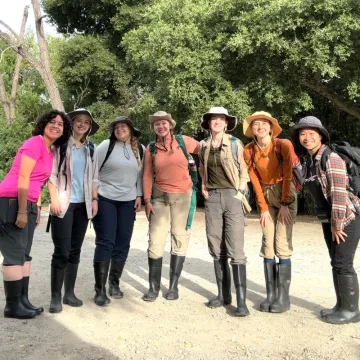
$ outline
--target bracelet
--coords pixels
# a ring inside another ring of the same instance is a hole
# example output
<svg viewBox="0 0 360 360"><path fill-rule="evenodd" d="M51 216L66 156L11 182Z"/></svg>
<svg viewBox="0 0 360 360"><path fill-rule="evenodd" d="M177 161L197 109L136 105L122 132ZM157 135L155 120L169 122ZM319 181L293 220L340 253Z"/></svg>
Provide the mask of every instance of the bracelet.
<svg viewBox="0 0 360 360"><path fill-rule="evenodd" d="M18 214L27 214L27 211L17 211Z"/></svg>
<svg viewBox="0 0 360 360"><path fill-rule="evenodd" d="M283 206L289 206L290 203L288 202L281 202L279 203Z"/></svg>
<svg viewBox="0 0 360 360"><path fill-rule="evenodd" d="M146 205L150 203L150 200L148 199L146 200L144 200L145 205Z"/></svg>
<svg viewBox="0 0 360 360"><path fill-rule="evenodd" d="M37 206L37 208L41 210L42 207L41 206Z"/></svg>
<svg viewBox="0 0 360 360"><path fill-rule="evenodd" d="M92 201L99 201L99 198L98 197L94 197L93 196Z"/></svg>

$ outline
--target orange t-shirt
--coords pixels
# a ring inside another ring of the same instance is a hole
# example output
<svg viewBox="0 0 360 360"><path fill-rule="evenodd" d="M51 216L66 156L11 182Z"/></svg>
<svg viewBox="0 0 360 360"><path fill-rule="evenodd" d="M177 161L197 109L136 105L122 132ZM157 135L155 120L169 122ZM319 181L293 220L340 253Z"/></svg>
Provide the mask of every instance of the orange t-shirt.
<svg viewBox="0 0 360 360"><path fill-rule="evenodd" d="M165 144L159 143L154 144L156 148L154 157L155 165L155 182L154 186L159 190L168 193L186 193L192 186L192 182L188 168L188 161L174 136L172 144L173 154L170 151L171 136L166 137ZM149 144L145 150L144 163L143 187L144 195L144 199L150 199L152 194L153 172L153 162ZM183 135L183 139L188 153L198 154L199 142L190 137Z"/></svg>
<svg viewBox="0 0 360 360"><path fill-rule="evenodd" d="M261 213L268 211L268 206L264 197L262 189L262 185L272 185L283 181L282 192L282 196L281 201L286 202L290 201L290 193L292 178L292 154L291 149L292 145L290 141L283 138L281 148L281 154L283 161L282 168L280 165L279 160L275 151L275 145L273 140L265 149L260 149L258 145L253 146L253 143L247 144L244 149L244 158L247 165L250 178L252 184L257 197L258 204L260 208Z"/></svg>

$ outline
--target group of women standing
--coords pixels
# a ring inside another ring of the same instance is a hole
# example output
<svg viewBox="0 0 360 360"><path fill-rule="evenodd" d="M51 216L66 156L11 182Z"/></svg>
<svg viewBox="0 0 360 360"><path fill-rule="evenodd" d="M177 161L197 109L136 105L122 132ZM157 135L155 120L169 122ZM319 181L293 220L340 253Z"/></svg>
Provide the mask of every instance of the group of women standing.
<svg viewBox="0 0 360 360"><path fill-rule="evenodd" d="M0 250L4 257L3 266L4 287L6 299L5 317L32 318L44 310L29 303L28 294L31 256L30 252L35 228L39 221L41 205L41 188L47 181L51 200L51 230L54 246L51 267L51 301L49 311L53 313L62 312L62 304L78 307L84 303L74 293L82 245L89 220L92 219L96 235L94 261L95 293L94 302L100 306L110 304L105 286L108 282L110 296L116 299L124 297L119 283L128 256L136 215L144 198L146 215L149 221L148 261L149 265L149 289L142 300L153 302L159 296L164 249L168 232L171 238L170 282L166 300L175 300L179 298L178 282L185 262L190 236L190 226L194 210L194 180L191 175L194 165L191 154L198 154L200 162L201 188L205 201L206 232L210 254L213 259L218 295L207 303L212 309L232 303L230 261L236 293L236 316L248 316L249 312L246 303L246 257L244 251L244 239L245 213L250 210L245 195L250 179L256 196L263 236L260 254L264 259L264 269L267 297L260 305L260 310L275 313L286 312L290 307L289 291L291 279L292 231L297 209L297 195L293 181L294 143L302 147L304 183L316 201L330 257L337 303L333 309L322 310L321 315L326 322L340 324L360 321L359 304L359 287L353 262L360 235L360 201L349 189L345 163L332 151L328 157L324 169L319 162L331 138L318 119L310 116L302 119L290 129L291 141L278 138L282 130L276 119L266 112L259 111L243 120L243 134L252 140L245 148L240 140L225 132L236 129L237 119L222 107L212 107L202 118L201 127L209 133L209 137L199 143L188 136L174 135L175 121L169 113L159 111L149 117L150 126L156 138L145 149L139 141L141 133L127 116L117 117L109 126L110 137L96 148L87 138L100 128L87 109L78 109L67 114L54 110L47 113L39 119L32 137L23 144L18 151L11 169L0 185Z"/></svg>

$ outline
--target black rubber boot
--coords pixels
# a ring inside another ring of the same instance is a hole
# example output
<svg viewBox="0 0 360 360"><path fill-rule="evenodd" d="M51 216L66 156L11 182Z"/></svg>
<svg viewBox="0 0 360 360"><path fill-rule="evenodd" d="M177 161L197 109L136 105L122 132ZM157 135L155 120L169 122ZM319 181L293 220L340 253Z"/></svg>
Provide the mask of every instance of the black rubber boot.
<svg viewBox="0 0 360 360"><path fill-rule="evenodd" d="M29 279L29 277L23 277L22 282L22 289L21 300L24 306L29 309L32 310L34 310L38 313L36 314L40 314L44 311L43 307L37 307L31 304L28 298Z"/></svg>
<svg viewBox="0 0 360 360"><path fill-rule="evenodd" d="M61 291L63 284L64 280L65 268L57 268L52 266L51 269L51 301L49 309L50 314L51 313L58 313L62 311L61 296Z"/></svg>
<svg viewBox="0 0 360 360"><path fill-rule="evenodd" d="M115 298L115 299L119 299L123 297L123 293L119 287L120 279L121 278L125 263L125 261L116 261L112 260L111 263L109 277L109 295Z"/></svg>
<svg viewBox="0 0 360 360"><path fill-rule="evenodd" d="M73 307L79 307L83 305L83 301L77 298L74 293L74 289L77 276L78 268L79 264L74 264L68 263L65 271L64 284L64 291L63 304L66 304Z"/></svg>
<svg viewBox="0 0 360 360"><path fill-rule="evenodd" d="M182 271L184 262L185 260L185 256L183 256L171 255L170 270L170 282L169 289L166 295L166 299L169 300L176 300L179 298L178 289L178 281Z"/></svg>
<svg viewBox="0 0 360 360"><path fill-rule="evenodd" d="M342 275L336 274L339 288L339 293L341 300L341 305L338 311L336 311L324 317L325 321L332 324L343 324L359 322L360 320L360 314L358 305L359 299L359 288L357 276L356 274L352 274Z"/></svg>
<svg viewBox="0 0 360 360"><path fill-rule="evenodd" d="M231 291L231 277L229 265L227 259L225 260L214 260L214 268L217 286L218 288L218 296L208 302L207 306L211 308L215 308L231 304L232 300Z"/></svg>
<svg viewBox="0 0 360 360"><path fill-rule="evenodd" d="M151 302L155 301L159 294L161 281L162 259L162 258L155 259L149 258L148 257L149 269L149 289L148 293L141 298L145 301L147 301Z"/></svg>
<svg viewBox="0 0 360 360"><path fill-rule="evenodd" d="M322 318L339 310L341 306L341 300L339 292L339 288L336 273L337 272L333 269L332 271L334 288L335 289L336 297L337 301L335 305L332 309L324 309L320 311L320 314Z"/></svg>
<svg viewBox="0 0 360 360"><path fill-rule="evenodd" d="M290 308L290 302L289 291L291 280L291 264L278 264L277 281L277 297L275 301L270 305L270 312L275 313L282 313L288 311Z"/></svg>
<svg viewBox="0 0 360 360"><path fill-rule="evenodd" d="M277 267L275 262L270 263L266 262L264 262L264 270L266 286L267 297L260 305L260 310L264 312L269 312L270 305L275 301L276 297L276 273Z"/></svg>
<svg viewBox="0 0 360 360"><path fill-rule="evenodd" d="M37 315L37 311L28 308L23 304L21 300L22 296L22 291L23 283L22 279L15 281L4 281L4 290L6 299L6 303L4 311L4 317L6 318L29 319L33 318Z"/></svg>
<svg viewBox="0 0 360 360"><path fill-rule="evenodd" d="M107 297L106 292L106 284L108 276L110 261L106 261L104 262L94 262L95 287L95 291L96 293L94 299L95 304L99 306L104 306L110 303L111 302L109 298Z"/></svg>
<svg viewBox="0 0 360 360"><path fill-rule="evenodd" d="M249 315L249 311L246 304L246 265L240 264L232 264L234 283L236 291L237 306L236 310L235 315L236 316L244 317Z"/></svg>

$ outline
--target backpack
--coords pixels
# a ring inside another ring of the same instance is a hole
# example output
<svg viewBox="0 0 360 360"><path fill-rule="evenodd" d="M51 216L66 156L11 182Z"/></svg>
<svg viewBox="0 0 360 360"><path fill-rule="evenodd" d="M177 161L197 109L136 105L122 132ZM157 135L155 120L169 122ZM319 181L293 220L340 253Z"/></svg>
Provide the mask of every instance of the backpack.
<svg viewBox="0 0 360 360"><path fill-rule="evenodd" d="M339 141L339 142L328 145L324 151L321 158L321 169L326 172L326 163L331 153L334 152L339 155L341 159L345 162L347 174L349 179L349 185L348 190L352 192L355 196L360 197L360 148L353 147L347 142L343 141Z"/></svg>
<svg viewBox="0 0 360 360"><path fill-rule="evenodd" d="M190 229L191 227L196 208L196 194L198 190L197 185L198 187L198 174L196 165L195 161L191 155L187 151L185 143L183 139L182 134L178 134L174 136L188 161L189 174L193 183L193 190L191 199L191 203L188 216L187 222L186 229ZM155 141L151 141L149 145L150 152L152 157L153 177L153 187L155 182L155 164L154 157L156 153Z"/></svg>
<svg viewBox="0 0 360 360"><path fill-rule="evenodd" d="M99 173L103 167L110 156L115 146L116 142L116 140L111 138L109 140L109 146L106 155L102 164L99 169ZM140 159L140 161L142 161L144 153L144 150L140 142L139 141L137 142Z"/></svg>
<svg viewBox="0 0 360 360"><path fill-rule="evenodd" d="M292 165L292 173L293 177L292 181L295 187L296 192L300 190L304 182L304 178L301 163L299 158L296 154L294 148L291 143ZM275 153L279 162L279 178L282 178L281 170L283 166L283 158L281 154L282 139L275 138ZM252 143L251 154L253 167L255 168L254 155L255 157L255 142Z"/></svg>

